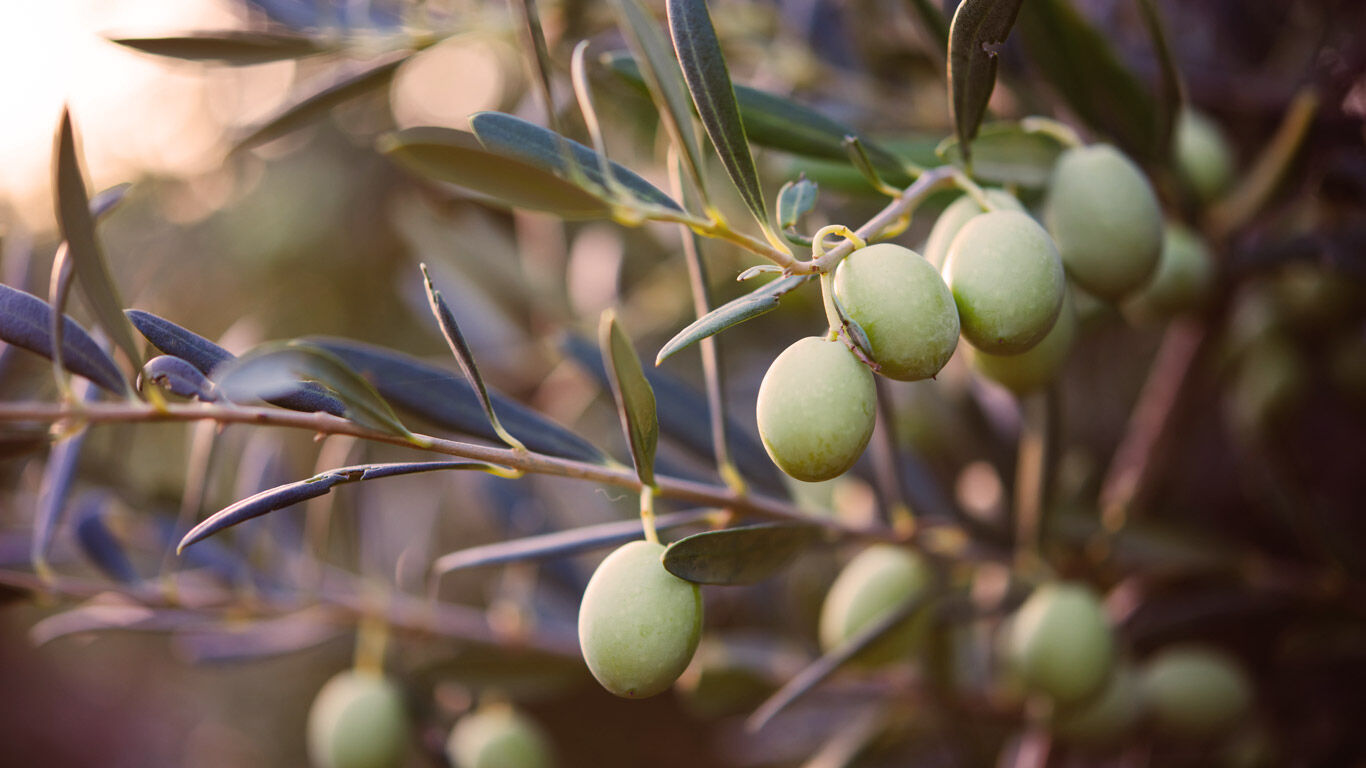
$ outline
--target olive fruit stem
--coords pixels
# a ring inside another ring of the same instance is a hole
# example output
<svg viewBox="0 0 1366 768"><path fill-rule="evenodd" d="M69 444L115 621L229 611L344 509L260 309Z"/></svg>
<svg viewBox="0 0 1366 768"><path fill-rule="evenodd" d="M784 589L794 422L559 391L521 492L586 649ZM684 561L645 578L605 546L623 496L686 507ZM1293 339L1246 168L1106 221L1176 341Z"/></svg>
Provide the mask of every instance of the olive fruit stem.
<svg viewBox="0 0 1366 768"><path fill-rule="evenodd" d="M640 514L644 530L645 540L655 544L660 544L655 522L654 503L654 487L649 485L643 485L640 491Z"/></svg>
<svg viewBox="0 0 1366 768"><path fill-rule="evenodd" d="M353 664L356 671L377 676L382 675L389 633L389 629L382 612L374 612L363 615L358 622Z"/></svg>
<svg viewBox="0 0 1366 768"><path fill-rule="evenodd" d="M1000 209L990 199L983 188L971 180L969 176L955 168L952 182L972 198L985 212L992 212Z"/></svg>
<svg viewBox="0 0 1366 768"><path fill-rule="evenodd" d="M1017 566L1026 571L1036 570L1043 564L1042 549L1044 521L1050 466L1050 443L1056 440L1054 418L1056 410L1054 390L1051 386L1047 393L1034 393L1021 399L1022 420L1016 464L1015 498L1016 548Z"/></svg>

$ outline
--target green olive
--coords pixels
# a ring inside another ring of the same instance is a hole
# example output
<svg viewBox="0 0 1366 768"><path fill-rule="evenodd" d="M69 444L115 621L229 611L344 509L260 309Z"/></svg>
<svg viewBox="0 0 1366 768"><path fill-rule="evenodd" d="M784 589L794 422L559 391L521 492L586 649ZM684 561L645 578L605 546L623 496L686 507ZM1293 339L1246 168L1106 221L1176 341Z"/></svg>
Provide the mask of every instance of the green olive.
<svg viewBox="0 0 1366 768"><path fill-rule="evenodd" d="M1071 288L1065 292L1063 307L1054 325L1041 341L1025 352L1014 355L995 355L977 350L970 351L970 361L975 370L1020 396L1042 388L1057 377L1068 360L1076 334L1077 322Z"/></svg>
<svg viewBox="0 0 1366 768"><path fill-rule="evenodd" d="M393 682L379 675L351 670L343 672L330 679L319 692L308 714L307 743L311 761L320 768L396 768L404 763L408 745L408 723L401 692Z"/></svg>
<svg viewBox="0 0 1366 768"><path fill-rule="evenodd" d="M1072 583L1054 583L1038 587L1010 621L1008 646L1011 664L1026 688L1047 695L1060 704L1077 702L1099 691L1110 673L1114 650L1114 639L1104 611L1096 594L1088 586Z"/></svg>
<svg viewBox="0 0 1366 768"><path fill-rule="evenodd" d="M964 338L978 349L999 355L1024 352L1039 342L1052 327L1062 305L1066 278L1058 252L1047 232L1027 214L1016 211L994 211L972 218L952 241L944 267L945 277L957 304Z"/></svg>
<svg viewBox="0 0 1366 768"><path fill-rule="evenodd" d="M1157 269L1149 283L1133 298L1128 307L1142 317L1166 317L1198 308L1209 292L1214 278L1214 266L1209 252L1202 239L1195 233L1180 223L1169 222L1164 230L1163 245Z"/></svg>
<svg viewBox="0 0 1366 768"><path fill-rule="evenodd" d="M946 207L936 220L930 232L924 251L925 258L937 269L942 269L950 245L955 236L969 220L985 212L972 196L965 194ZM1025 208L1014 196L1003 190L997 189L985 189L987 200L998 209L1012 210L1024 212Z"/></svg>
<svg viewBox="0 0 1366 768"><path fill-rule="evenodd" d="M611 693L627 698L643 698L655 695L669 688L688 665L699 642L702 620L700 588L669 573L662 564L664 545L636 540L617 549L598 566L586 588L579 611L578 631L582 654L593 676Z"/></svg>
<svg viewBox="0 0 1366 768"><path fill-rule="evenodd" d="M1172 146L1176 168L1181 181L1201 199L1208 201L1218 196L1228 185L1232 177L1234 164L1232 152L1218 125L1203 113L1189 108L1182 110L1174 127Z"/></svg>
<svg viewBox="0 0 1366 768"><path fill-rule="evenodd" d="M914 600L921 599L932 583L932 571L921 556L903 547L887 544L869 546L848 563L833 583L825 598L819 619L819 638L822 649L828 652L843 645L865 628ZM879 665L902 659L920 643L925 634L927 611L918 610L906 621L863 651L858 657L859 662L869 665Z"/></svg>
<svg viewBox="0 0 1366 768"><path fill-rule="evenodd" d="M1120 665L1114 671L1101 691L1082 701L1059 709L1054 714L1050 729L1059 740L1072 744L1095 747L1113 745L1134 729L1144 714L1144 702L1139 677L1129 665Z"/></svg>
<svg viewBox="0 0 1366 768"><path fill-rule="evenodd" d="M756 403L757 426L764 446L775 464L794 479L810 482L827 480L842 474L854 464L866 446L874 427L876 394L871 371L856 359L841 341L808 336L792 344L774 360L761 382Z"/></svg>
<svg viewBox="0 0 1366 768"><path fill-rule="evenodd" d="M1083 289L1113 303L1143 286L1156 268L1161 249L1163 227L1161 210L1152 188L1142 171L1126 156L1107 144L1068 149L1060 156L1052 174L1043 216L1069 274Z"/></svg>
<svg viewBox="0 0 1366 768"><path fill-rule="evenodd" d="M1166 648L1148 662L1142 673L1142 687L1157 725L1164 731L1173 735L1198 738L1221 734L1240 721L1250 709L1253 695L1251 682L1242 667L1227 654L1217 649L1196 645L1179 645Z"/></svg>
<svg viewBox="0 0 1366 768"><path fill-rule="evenodd" d="M509 705L485 706L460 718L455 724L446 743L446 754L453 768L549 768L553 763L548 739L535 723Z"/></svg>
<svg viewBox="0 0 1366 768"><path fill-rule="evenodd" d="M848 316L860 325L869 340L871 356L884 376L903 381L912 381L933 377L951 359L959 337L959 319L953 296L937 270L916 252L891 243L880 243L857 250L842 261L836 269L834 281L835 293Z"/></svg>

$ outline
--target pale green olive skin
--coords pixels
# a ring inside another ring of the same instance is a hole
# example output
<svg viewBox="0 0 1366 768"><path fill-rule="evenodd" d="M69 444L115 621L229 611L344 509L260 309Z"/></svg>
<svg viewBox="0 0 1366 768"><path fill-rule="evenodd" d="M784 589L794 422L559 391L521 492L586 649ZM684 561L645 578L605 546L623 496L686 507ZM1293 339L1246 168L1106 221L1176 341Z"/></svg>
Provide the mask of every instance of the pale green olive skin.
<svg viewBox="0 0 1366 768"><path fill-rule="evenodd" d="M1132 300L1127 308L1141 317L1163 318L1198 309L1209 295L1214 278L1214 266L1210 253L1203 240L1195 233L1181 224L1170 222L1165 226L1162 251L1157 269L1151 280Z"/></svg>
<svg viewBox="0 0 1366 768"><path fill-rule="evenodd" d="M1238 723L1250 710L1253 696L1251 683L1242 667L1225 653L1216 649L1197 645L1179 645L1165 649L1147 663L1142 674L1142 687L1156 724L1161 731L1180 737L1202 738L1215 736L1225 732Z"/></svg>
<svg viewBox="0 0 1366 768"><path fill-rule="evenodd" d="M404 764L408 749L408 721L401 692L395 684L382 676L356 671L345 671L331 678L320 690L311 707L307 727L307 744L311 762L318 768L397 768Z"/></svg>
<svg viewBox="0 0 1366 768"><path fill-rule="evenodd" d="M997 355L1019 354L1036 345L1051 329L1061 309L1066 281L1058 251L1048 233L1028 215L1017 211L994 211L972 218L952 241L944 268L944 274L958 307L963 337L977 349Z"/></svg>
<svg viewBox="0 0 1366 768"><path fill-rule="evenodd" d="M976 350L970 352L970 362L973 368L983 376L1000 384L1019 396L1040 390L1058 377L1067 362L1076 336L1078 324L1074 307L1073 293L1070 287L1065 293L1063 306L1053 327L1038 344L1023 353L1012 355L994 355Z"/></svg>
<svg viewBox="0 0 1366 768"><path fill-rule="evenodd" d="M952 240L967 222L985 211L971 195L964 194L945 208L935 221L925 245L924 256L936 269L942 269ZM1011 210L1025 212L1025 208L1014 196L1003 190L991 188L984 190L988 201L997 209Z"/></svg>
<svg viewBox="0 0 1366 768"><path fill-rule="evenodd" d="M959 318L953 296L937 270L915 251L890 243L879 243L857 250L842 260L835 272L835 293L848 316L862 327L869 341L871 357L879 365L881 374L895 380L912 381L934 377L952 356L960 333Z"/></svg>
<svg viewBox="0 0 1366 768"><path fill-rule="evenodd" d="M698 646L702 623L702 602L699 587L670 574L662 564L664 545L638 540L619 547L600 564L587 585L579 610L578 631L582 654L591 673L607 691L625 698L645 698L666 691L686 668Z"/></svg>
<svg viewBox="0 0 1366 768"><path fill-rule="evenodd" d="M1208 201L1217 197L1226 189L1233 176L1234 160L1230 146L1216 123L1204 114L1188 108L1181 111L1174 128L1172 147L1177 171L1182 182L1201 200Z"/></svg>
<svg viewBox="0 0 1366 768"><path fill-rule="evenodd" d="M1055 737L1068 744L1090 747L1110 746L1119 742L1137 726L1145 711L1143 694L1138 674L1128 664L1117 666L1101 691L1082 701L1067 707L1062 707L1054 713L1050 727Z"/></svg>
<svg viewBox="0 0 1366 768"><path fill-rule="evenodd" d="M1010 662L1026 688L1048 696L1060 704L1076 702L1098 692L1110 673L1115 652L1113 635L1098 597L1088 586L1071 583L1054 583L1038 587L1010 621L1008 644Z"/></svg>
<svg viewBox="0 0 1366 768"><path fill-rule="evenodd" d="M550 768L553 764L548 739L535 723L511 707L495 705L481 708L460 718L455 724L446 742L446 754L453 768Z"/></svg>
<svg viewBox="0 0 1366 768"><path fill-rule="evenodd" d="M1152 187L1140 169L1131 160L1111 146L1100 144L1066 150L1058 159L1051 178L1044 210L1044 221L1057 246L1069 275L1078 285L1096 297L1115 303L1142 287L1156 268L1161 250L1163 226L1161 210Z"/></svg>
<svg viewBox="0 0 1366 768"><path fill-rule="evenodd" d="M887 544L869 546L848 563L833 583L822 606L819 623L819 638L822 649L829 652L843 645L865 628L924 595L933 582L933 571L921 556L903 547ZM903 659L921 644L925 634L928 612L918 610L898 627L860 653L856 660L866 666L876 666Z"/></svg>
<svg viewBox="0 0 1366 768"><path fill-rule="evenodd" d="M876 392L872 374L841 341L808 336L792 344L774 360L761 382L756 403L757 426L763 445L776 465L791 477L808 482L829 480L845 472L857 461L872 434L875 418Z"/></svg>

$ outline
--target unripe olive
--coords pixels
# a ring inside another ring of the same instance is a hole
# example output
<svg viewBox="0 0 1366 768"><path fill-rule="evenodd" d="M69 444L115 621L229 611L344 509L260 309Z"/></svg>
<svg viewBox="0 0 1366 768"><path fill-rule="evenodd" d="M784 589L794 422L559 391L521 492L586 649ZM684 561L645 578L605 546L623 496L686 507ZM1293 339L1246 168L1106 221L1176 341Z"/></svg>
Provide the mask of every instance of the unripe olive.
<svg viewBox="0 0 1366 768"><path fill-rule="evenodd" d="M534 722L508 705L484 706L460 718L455 724L446 743L446 754L453 768L549 768L553 763L548 739Z"/></svg>
<svg viewBox="0 0 1366 768"><path fill-rule="evenodd" d="M808 336L792 344L775 359L763 378L757 397L756 412L758 431L768 454L778 467L796 479L810 482L830 479L843 473L853 465L866 446L874 428L876 393L871 371L856 359L841 341Z"/></svg>
<svg viewBox="0 0 1366 768"><path fill-rule="evenodd" d="M1119 741L1137 725L1144 712L1144 702L1139 677L1129 665L1120 665L1114 671L1101 691L1086 699L1070 706L1063 707L1054 713L1051 729L1059 740L1072 744L1095 747L1112 745Z"/></svg>
<svg viewBox="0 0 1366 768"><path fill-rule="evenodd" d="M865 628L922 596L930 586L933 578L930 567L920 555L903 547L887 544L869 546L848 563L833 583L823 603L819 624L819 638L822 648L828 652L844 644ZM926 612L917 610L909 619L867 648L857 657L860 662L871 665L884 664L904 657L917 645L924 634Z"/></svg>
<svg viewBox="0 0 1366 768"><path fill-rule="evenodd" d="M400 690L393 682L379 675L351 670L340 673L329 680L319 692L313 703L308 717L307 744L311 761L319 768L396 768L404 763L408 745L408 723Z"/></svg>
<svg viewBox="0 0 1366 768"><path fill-rule="evenodd" d="M1219 195L1227 186L1232 177L1234 164L1232 152L1219 127L1205 114L1187 108L1182 110L1174 127L1173 140L1173 149L1176 168L1181 181L1201 199L1207 201Z"/></svg>
<svg viewBox="0 0 1366 768"><path fill-rule="evenodd" d="M1216 649L1197 645L1180 645L1165 649L1147 663L1142 675L1142 686L1156 724L1164 731L1174 735L1196 738L1218 735L1240 721L1250 709L1252 698L1252 685L1242 667L1227 654Z"/></svg>
<svg viewBox="0 0 1366 768"><path fill-rule="evenodd" d="M1170 222L1165 226L1162 249L1157 269L1149 283L1133 298L1132 308L1142 315L1164 317L1197 308L1209 292L1214 276L1213 264L1209 251L1199 236L1181 224Z"/></svg>
<svg viewBox="0 0 1366 768"><path fill-rule="evenodd" d="M937 269L942 269L952 240L969 220L985 212L972 196L965 194L946 207L936 220L926 241L924 253L926 259ZM985 189L986 197L996 208L1024 212L1025 208L1014 196L1003 190L997 189Z"/></svg>
<svg viewBox="0 0 1366 768"><path fill-rule="evenodd" d="M617 549L601 563L588 582L579 611L578 630L581 651L592 674L609 692L627 698L643 698L655 695L669 688L687 666L696 649L701 633L702 607L700 588L669 573L661 563L665 547L657 543L636 540Z"/></svg>
<svg viewBox="0 0 1366 768"><path fill-rule="evenodd" d="M862 327L869 341L871 356L885 376L906 382L934 377L952 356L959 337L959 318L953 296L937 270L917 253L895 244L879 243L857 250L843 260L836 269L834 280L835 293L848 316Z"/></svg>
<svg viewBox="0 0 1366 768"><path fill-rule="evenodd" d="M977 350L971 350L970 361L975 370L1020 396L1041 388L1055 379L1067 361L1076 335L1077 323L1072 290L1068 289L1065 293L1063 306L1053 327L1040 342L1025 352L1014 355L995 355Z"/></svg>
<svg viewBox="0 0 1366 768"><path fill-rule="evenodd" d="M1061 307L1065 285L1065 277L1058 251L1048 233L1026 214L1015 211L994 211L972 218L952 241L944 268L944 275L957 303L964 339L979 349L996 354L1018 354L1037 344L1052 327Z"/></svg>
<svg viewBox="0 0 1366 768"><path fill-rule="evenodd" d="M1071 583L1053 583L1037 588L1010 622L1008 647L1013 668L1028 689L1045 694L1060 704L1079 701L1097 692L1109 675L1114 654L1114 638L1097 595L1088 586Z"/></svg>
<svg viewBox="0 0 1366 768"><path fill-rule="evenodd" d="M1083 289L1112 303L1144 285L1157 265L1162 239L1162 214L1156 197L1144 173L1122 153L1107 144L1067 149L1055 164L1044 209L1044 220L1058 248L1067 271Z"/></svg>

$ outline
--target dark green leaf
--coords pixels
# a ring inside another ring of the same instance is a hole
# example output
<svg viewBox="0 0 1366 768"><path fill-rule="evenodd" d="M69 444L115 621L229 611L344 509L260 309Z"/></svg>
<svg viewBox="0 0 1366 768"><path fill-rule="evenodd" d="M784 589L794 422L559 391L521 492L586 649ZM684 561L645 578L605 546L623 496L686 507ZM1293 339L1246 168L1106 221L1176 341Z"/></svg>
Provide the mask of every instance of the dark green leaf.
<svg viewBox="0 0 1366 768"><path fill-rule="evenodd" d="M320 84L310 84L301 96L292 99L291 103L250 131L236 143L239 149L267 142L296 130L320 118L336 106L386 85L391 81L398 67L413 55L413 51L401 51L384 56L380 61L351 74L340 76L330 75Z"/></svg>
<svg viewBox="0 0 1366 768"><path fill-rule="evenodd" d="M1064 148L1057 138L1046 133L1025 131L1018 123L1002 123L984 125L972 145L972 175L979 180L994 184L1039 188L1045 186L1050 178L1055 161ZM959 138L949 137L942 142L936 151L942 160L961 167L965 166Z"/></svg>
<svg viewBox="0 0 1366 768"><path fill-rule="evenodd" d="M337 485L402 475L442 470L488 469L492 466L483 462L461 461L432 461L361 465L328 470L305 480L269 489L237 502L215 513L192 528L181 540L178 546L179 551L220 531L245 521L328 493Z"/></svg>
<svg viewBox="0 0 1366 768"><path fill-rule="evenodd" d="M407 437L412 435L401 423L375 388L340 359L325 349L300 342L276 342L260 346L243 356L215 368L211 374L221 394L233 402L249 402L253 400L267 400L297 391L300 379L310 380L328 387L346 407L346 417L367 428Z"/></svg>
<svg viewBox="0 0 1366 768"><path fill-rule="evenodd" d="M281 60L297 59L329 50L312 39L298 35L230 30L231 31L193 32L184 35L146 38L108 38L111 42L151 54L193 61L213 62L232 65L248 65Z"/></svg>
<svg viewBox="0 0 1366 768"><path fill-rule="evenodd" d="M0 283L0 340L51 359L53 355L51 332L52 318L52 307L43 299ZM89 379L108 391L118 394L124 393L126 386L118 365L83 328L68 316L64 315L62 329L62 360L67 370Z"/></svg>
<svg viewBox="0 0 1366 768"><path fill-rule="evenodd" d="M656 396L657 414L662 435L696 455L713 462L717 460L712 432L705 415L711 412L707 397L686 382L660 368L645 369L645 375ZM781 474L751 431L745 429L727 416L724 425L732 461L744 479L772 493L786 497L787 491ZM601 353L593 343L576 335L567 335L562 344L565 353L605 388L611 386Z"/></svg>
<svg viewBox="0 0 1366 768"><path fill-rule="evenodd" d="M455 184L470 189L510 207L547 211L568 219L605 218L610 216L611 208L600 196L558 176L522 161L486 150L473 134L446 128L423 127L403 130L381 138L378 149L411 171L441 181Z"/></svg>
<svg viewBox="0 0 1366 768"><path fill-rule="evenodd" d="M1030 60L1084 122L1101 133L1110 136L1127 152L1145 161L1164 159L1157 156L1155 108L1152 96L1140 81L1120 61L1106 36L1086 21L1068 0L1029 0L1020 12L1019 27Z"/></svg>
<svg viewBox="0 0 1366 768"><path fill-rule="evenodd" d="M76 542L82 553L105 575L121 584L133 584L139 581L140 577L125 552L122 544L105 523L104 519L109 509L110 496L100 492L88 492L78 498L73 513Z"/></svg>
<svg viewBox="0 0 1366 768"><path fill-rule="evenodd" d="M818 186L809 180L802 178L795 182L787 182L779 191L777 207L778 211L778 222L780 229L791 229L795 227L803 215L814 209L818 195Z"/></svg>
<svg viewBox="0 0 1366 768"><path fill-rule="evenodd" d="M1183 90L1180 72L1169 44L1160 12L1154 0L1139 0L1138 4L1141 16L1152 40L1160 70L1160 77L1155 111L1156 129L1154 153L1156 157L1166 158L1171 156L1171 143L1176 122L1183 100Z"/></svg>
<svg viewBox="0 0 1366 768"><path fill-rule="evenodd" d="M212 382L197 368L187 361L170 355L160 355L150 359L143 367L141 374L141 386L153 384L181 397L193 398L206 402L214 401L217 397Z"/></svg>
<svg viewBox="0 0 1366 768"><path fill-rule="evenodd" d="M703 176L700 147L692 118L693 112L687 87L677 61L672 54L668 41L651 13L637 0L613 0L619 23L635 58L622 57L640 77L654 100L666 128L680 147L682 156L696 178ZM638 62L644 62L644 68L639 67Z"/></svg>
<svg viewBox="0 0 1366 768"><path fill-rule="evenodd" d="M713 310L684 328L662 347L657 356L656 365L695 342L715 334L732 326L775 309L781 296L810 279L810 275L793 275L774 280L750 293L733 300Z"/></svg>
<svg viewBox="0 0 1366 768"><path fill-rule="evenodd" d="M385 398L399 408L440 428L493 441L499 439L485 417L471 386L460 374L427 363L397 351L345 339L315 337L304 340L330 351L372 382ZM489 394L504 426L532 451L582 461L601 463L606 460L604 454L580 436L519 403L494 391Z"/></svg>
<svg viewBox="0 0 1366 768"><path fill-rule="evenodd" d="M54 188L57 216L62 235L67 243L75 274L96 320L137 367L141 365L140 351L128 322L122 313L123 305L95 232L95 222L75 144L74 130L69 111L64 108L55 141L54 160Z"/></svg>
<svg viewBox="0 0 1366 768"><path fill-rule="evenodd" d="M675 52L696 109L704 128L741 197L762 226L768 227L766 205L725 60L704 0L667 0L668 23Z"/></svg>
<svg viewBox="0 0 1366 768"><path fill-rule="evenodd" d="M432 573L439 574L477 567L569 556L613 546L640 539L641 533L641 521L633 519L600 524L535 536L521 538L452 552L438 558L432 565ZM696 524L708 516L709 510L693 510L662 515L656 518L655 527L659 531Z"/></svg>
<svg viewBox="0 0 1366 768"><path fill-rule="evenodd" d="M945 17L940 4L931 0L909 0L910 5L934 40L939 43L941 50L947 51L949 40L949 22Z"/></svg>
<svg viewBox="0 0 1366 768"><path fill-rule="evenodd" d="M602 160L595 151L535 124L508 114L490 111L478 113L471 117L470 124L478 140L488 151L524 162L568 180L574 179L566 157L566 151L577 167L579 174L611 195L610 188L602 174ZM683 210L669 196L632 171L616 163L611 163L613 178L641 202L675 211Z"/></svg>
<svg viewBox="0 0 1366 768"><path fill-rule="evenodd" d="M628 439L637 475L643 484L654 485L654 462L659 430L654 392L644 374L640 361L629 339L620 327L613 312L609 310L602 315L599 331L599 343L603 358L609 370L612 390L624 432Z"/></svg>
<svg viewBox="0 0 1366 768"><path fill-rule="evenodd" d="M821 539L821 527L799 523L769 523L698 533L671 544L664 553L663 564L668 571L681 579L700 584L735 585L751 584L772 576L787 566L803 551Z"/></svg>
<svg viewBox="0 0 1366 768"><path fill-rule="evenodd" d="M1022 0L963 0L954 15L950 29L947 53L951 113L954 120L956 133L963 146L964 158L971 159L970 143L975 136L984 116L995 84L998 63L996 47L1003 45L1015 22Z"/></svg>

